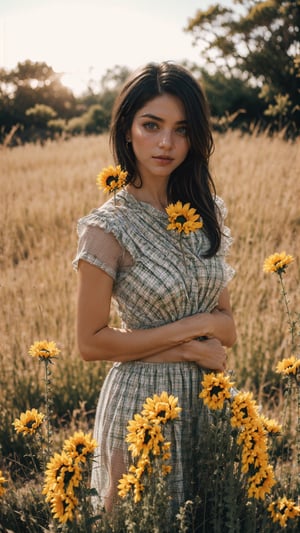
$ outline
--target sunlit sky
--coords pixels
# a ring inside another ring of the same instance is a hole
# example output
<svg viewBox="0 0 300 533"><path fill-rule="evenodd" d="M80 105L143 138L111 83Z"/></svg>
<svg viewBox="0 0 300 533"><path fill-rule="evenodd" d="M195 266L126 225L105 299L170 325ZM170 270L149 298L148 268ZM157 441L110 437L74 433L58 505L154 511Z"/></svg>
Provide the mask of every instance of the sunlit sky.
<svg viewBox="0 0 300 533"><path fill-rule="evenodd" d="M79 94L85 90L89 79L100 80L107 70L118 64L133 69L149 61L175 60L180 61L184 59L201 63L199 48L192 45L192 35L183 31L189 19L193 17L198 9L206 9L214 0L0 0L0 66L9 69L15 68L19 62L29 59L33 61L44 61L57 72L63 73L62 82L73 90L75 94ZM230 5L232 0L219 0L220 5Z"/></svg>

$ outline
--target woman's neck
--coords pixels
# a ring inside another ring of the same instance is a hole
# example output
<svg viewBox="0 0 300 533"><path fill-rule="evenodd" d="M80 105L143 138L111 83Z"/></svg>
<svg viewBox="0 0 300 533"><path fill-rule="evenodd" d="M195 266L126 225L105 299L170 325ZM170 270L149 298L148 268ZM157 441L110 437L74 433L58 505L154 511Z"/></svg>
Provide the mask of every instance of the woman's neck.
<svg viewBox="0 0 300 533"><path fill-rule="evenodd" d="M164 211L168 204L167 197L166 188L165 186L160 188L156 187L142 186L141 188L137 188L131 184L127 184L126 188L130 194L135 197L136 200L143 202L145 202L162 211Z"/></svg>

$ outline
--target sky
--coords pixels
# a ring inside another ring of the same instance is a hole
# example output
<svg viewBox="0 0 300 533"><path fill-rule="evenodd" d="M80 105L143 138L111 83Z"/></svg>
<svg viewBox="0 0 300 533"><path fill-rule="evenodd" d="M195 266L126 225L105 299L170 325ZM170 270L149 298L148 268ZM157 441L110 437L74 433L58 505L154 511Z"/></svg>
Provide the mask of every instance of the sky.
<svg viewBox="0 0 300 533"><path fill-rule="evenodd" d="M126 66L132 70L147 62L168 60L181 61L185 59L201 64L200 49L192 45L192 35L182 30L199 9L206 9L214 0L0 0L0 66L10 70L14 69L18 62L29 60L38 62L43 61L53 68L55 72L62 73L62 82L73 90L74 94L79 95L86 89L90 79L100 80L107 70L117 65ZM232 0L219 0L220 5L230 5Z"/></svg>

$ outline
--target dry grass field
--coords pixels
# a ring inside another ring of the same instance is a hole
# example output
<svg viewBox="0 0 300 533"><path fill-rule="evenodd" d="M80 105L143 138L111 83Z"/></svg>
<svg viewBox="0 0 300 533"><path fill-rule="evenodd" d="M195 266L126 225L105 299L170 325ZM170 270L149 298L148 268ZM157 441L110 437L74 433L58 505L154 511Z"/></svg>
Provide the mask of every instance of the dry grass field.
<svg viewBox="0 0 300 533"><path fill-rule="evenodd" d="M76 275L71 264L76 248L76 220L103 201L95 183L97 173L102 167L112 163L106 136L96 136L49 143L44 146L30 145L0 151L1 207L0 262L1 266L0 351L0 378L2 413L6 421L4 429L8 430L9 420L21 410L32 407L41 392L36 362L27 355L28 348L36 340L48 339L56 342L63 353L54 370L54 402L58 418L64 419L85 403L87 410L93 410L106 366L102 364L83 363L78 356L75 339ZM254 391L266 406L274 407L271 401L276 384L275 366L278 359L289 356L289 333L285 313L280 301L280 288L275 275L263 274L262 267L264 258L274 252L284 250L295 257L295 262L289 266L285 279L292 310L299 310L300 178L300 156L299 143L287 143L278 137L273 139L263 136L242 136L238 133L231 132L216 137L216 147L212 163L212 168L218 192L224 199L229 210L228 223L232 230L234 241L229 261L237 271L230 288L238 330L238 340L230 355L230 366L234 371L238 385Z"/></svg>
<svg viewBox="0 0 300 533"><path fill-rule="evenodd" d="M16 435L11 422L28 408L43 408L43 369L37 360L28 355L28 348L37 340L54 340L62 353L53 366L51 383L53 446L57 449L65 437L75 430L91 431L98 394L109 366L105 363L88 363L81 361L77 351L75 335L76 293L76 274L71 267L77 244L76 220L101 203L104 198L96 187L96 176L101 168L112 163L107 136L95 136L47 143L43 146L30 145L0 150L0 214L1 220L0 243L0 391L0 467L12 488L2 510L10 530L41 532L48 516L28 454L29 443L22 436ZM287 143L279 137L271 139L262 135L242 136L236 131L217 136L212 168L218 194L225 199L229 213L227 221L234 239L229 260L237 274L229 285L238 332L238 341L229 354L229 362L238 387L252 391L263 406L265 414L280 420L284 405L281 379L275 372L276 362L291 355L290 333L277 275L263 273L263 262L267 256L284 250L295 258L284 277L292 313L299 311L300 247L300 156L299 143ZM112 309L112 320L117 319Z"/></svg>

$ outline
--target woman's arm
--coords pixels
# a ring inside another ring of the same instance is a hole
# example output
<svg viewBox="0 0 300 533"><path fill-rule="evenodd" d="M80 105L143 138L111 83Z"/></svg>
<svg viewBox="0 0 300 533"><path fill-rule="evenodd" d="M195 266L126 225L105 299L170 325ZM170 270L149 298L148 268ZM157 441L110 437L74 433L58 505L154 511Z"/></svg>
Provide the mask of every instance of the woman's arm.
<svg viewBox="0 0 300 533"><path fill-rule="evenodd" d="M186 342L175 347L142 359L144 360L142 361L155 363L168 362L176 363L177 362L194 362L202 368L223 372L226 369L227 359L226 351L218 339L208 339L202 341L194 340Z"/></svg>
<svg viewBox="0 0 300 533"><path fill-rule="evenodd" d="M226 287L221 293L219 298L217 307L210 313L203 313L201 316L201 326L207 331L206 336L210 338L215 338L219 340L223 346L230 347L236 342L236 331L230 303L229 293Z"/></svg>
<svg viewBox="0 0 300 533"><path fill-rule="evenodd" d="M201 316L206 314L198 314L191 317L187 317L172 323L159 327L143 330L124 330L113 328L108 326L113 283L112 278L100 269L84 261L79 261L79 275L77 326L77 334L79 350L84 360L104 360L124 362L134 360L145 359L152 355L160 353L164 360L169 361L171 356L175 357L174 348L190 341L199 336L209 336L212 330L210 323L206 319L201 321ZM195 360L195 354L189 358L182 353L181 360ZM225 359L224 349L219 358ZM176 352L175 361L179 359L179 352ZM197 343L198 349L202 343Z"/></svg>

